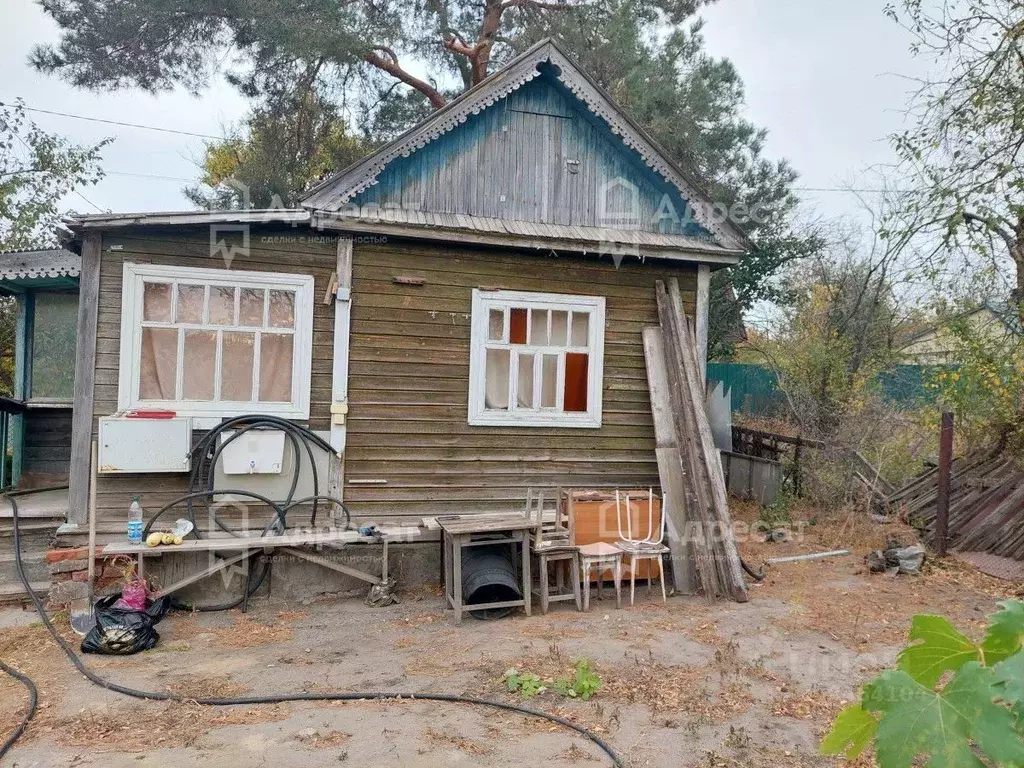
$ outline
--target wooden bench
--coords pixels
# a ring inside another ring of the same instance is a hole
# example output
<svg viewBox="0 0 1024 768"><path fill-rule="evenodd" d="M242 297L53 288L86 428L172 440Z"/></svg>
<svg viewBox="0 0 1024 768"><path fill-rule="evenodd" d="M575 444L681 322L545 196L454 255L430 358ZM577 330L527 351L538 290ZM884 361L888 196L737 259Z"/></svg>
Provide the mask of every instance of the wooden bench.
<svg viewBox="0 0 1024 768"><path fill-rule="evenodd" d="M162 545L154 547L126 542L117 542L106 545L100 554L105 557L120 555L136 556L138 564L137 571L140 577L144 577L144 558L176 554L217 553L231 553L230 556L212 560L207 567L163 588L153 596L158 598L181 589L249 558L255 550L269 554L277 550L375 585L387 584L388 578L388 540L402 541L416 538L419 528L406 526L379 528L374 536L364 536L357 531L332 529L317 531L293 530L279 535L257 536L234 536L226 535L201 539L189 539L178 545ZM349 544L368 544L381 543L383 548L381 576L377 576L340 564L325 556L301 548L311 546L343 546Z"/></svg>

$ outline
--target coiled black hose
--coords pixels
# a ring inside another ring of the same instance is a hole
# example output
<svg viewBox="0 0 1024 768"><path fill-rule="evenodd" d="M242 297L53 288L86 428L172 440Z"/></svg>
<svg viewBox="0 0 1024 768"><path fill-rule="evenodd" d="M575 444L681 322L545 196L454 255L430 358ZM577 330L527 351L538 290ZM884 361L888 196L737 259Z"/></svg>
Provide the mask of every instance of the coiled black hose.
<svg viewBox="0 0 1024 768"><path fill-rule="evenodd" d="M305 701L418 700L471 704L504 710L544 719L569 729L588 739L606 753L615 767L621 768L625 765L614 749L595 733L561 716L515 704L455 694L399 692L364 692L296 693L248 697L194 699L160 691L145 691L114 683L94 673L56 630L46 612L42 602L32 589L23 567L20 544L20 532L17 502L14 497L49 489L34 491L11 492L5 495L11 504L12 512L15 564L18 575L44 624L51 636L78 671L91 682L105 689L134 698L161 701L191 702L211 706L249 705ZM35 711L36 697L33 693L29 713L24 721L0 749L0 759L4 756L24 730L25 726ZM26 677L18 673L18 679L25 681ZM35 690L29 679L30 690Z"/></svg>
<svg viewBox="0 0 1024 768"><path fill-rule="evenodd" d="M228 419L206 433L190 453L191 465L186 494L163 506L148 521L142 536L148 536L154 522L169 510L185 502L195 538L203 538L203 531L198 523L195 504L200 499L208 521L229 535L238 536L238 532L224 522L211 502L215 495L243 496L258 501L274 510L275 516L262 532L264 536L283 532L286 527L286 514L294 507L311 503L311 525L315 525L319 505L323 502L334 503L344 514L344 528L349 528L351 518L348 509L340 499L320 493L320 479L313 451L314 447L334 455L332 446L307 428L278 417L255 414ZM253 430L267 428L282 431L290 443L294 457L291 483L284 501L278 504L265 497L246 491L214 488L215 469L225 448L243 435ZM172 599L172 604L179 609L202 611L224 611L240 606L247 611L248 600L263 584L270 572L271 565L260 550L253 553L241 597L228 602L214 605L196 605ZM314 495L298 500L294 499L301 473L304 456L309 462ZM230 431L234 433L221 441L220 436Z"/></svg>

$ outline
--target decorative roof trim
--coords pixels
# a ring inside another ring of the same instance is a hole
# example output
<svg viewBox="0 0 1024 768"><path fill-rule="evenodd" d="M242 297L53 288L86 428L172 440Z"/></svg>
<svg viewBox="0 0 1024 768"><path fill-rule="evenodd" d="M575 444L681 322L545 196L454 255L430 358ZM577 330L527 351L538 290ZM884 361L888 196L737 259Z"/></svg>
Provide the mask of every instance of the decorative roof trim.
<svg viewBox="0 0 1024 768"><path fill-rule="evenodd" d="M0 280L11 281L45 279L64 277L75 278L81 275L81 259L77 254L63 249L51 249L35 251L0 253Z"/></svg>
<svg viewBox="0 0 1024 768"><path fill-rule="evenodd" d="M381 172L398 158L407 157L539 76L541 63L550 63L558 68L557 78L622 140L646 165L679 190L689 203L697 201L711 202L699 184L674 163L644 130L614 105L609 96L580 69L550 38L538 43L507 65L376 153L315 185L302 199L302 205L311 209L338 210L358 194L376 183ZM747 248L751 245L746 235L731 223L715 221L711 211L697 205L693 211L695 220L723 241L724 245Z"/></svg>

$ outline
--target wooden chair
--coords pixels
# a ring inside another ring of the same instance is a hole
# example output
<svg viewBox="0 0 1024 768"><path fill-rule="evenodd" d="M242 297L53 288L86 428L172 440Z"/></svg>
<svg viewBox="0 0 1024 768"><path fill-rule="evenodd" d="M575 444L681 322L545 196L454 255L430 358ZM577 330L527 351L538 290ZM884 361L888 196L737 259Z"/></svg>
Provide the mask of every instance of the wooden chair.
<svg viewBox="0 0 1024 768"><path fill-rule="evenodd" d="M527 491L526 515L537 524L531 543L531 550L538 562L539 587L538 591L541 613L547 614L551 602L574 601L578 610L582 610L581 597L579 548L572 544L568 530L562 523L561 491L555 494L554 517L553 523L545 520L545 497L543 491L535 492L532 488ZM551 585L549 581L549 565L553 566L555 578L555 592L551 593ZM566 589L566 576L571 586L571 592Z"/></svg>

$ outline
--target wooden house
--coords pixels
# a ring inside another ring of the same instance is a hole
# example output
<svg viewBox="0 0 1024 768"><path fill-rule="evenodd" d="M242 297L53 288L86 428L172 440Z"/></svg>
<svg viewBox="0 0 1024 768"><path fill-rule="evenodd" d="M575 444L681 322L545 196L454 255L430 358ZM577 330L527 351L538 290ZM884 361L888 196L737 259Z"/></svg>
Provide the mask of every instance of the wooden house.
<svg viewBox="0 0 1024 768"><path fill-rule="evenodd" d="M274 414L322 430L342 457L331 469L332 485L359 521L419 521L427 515L521 509L528 486L656 485L659 477L640 330L657 321L654 281L677 276L700 338L706 339L710 271L737 262L750 246L742 231L719 212L698 181L663 152L554 42L545 40L387 146L308 191L300 210L87 215L68 222L82 256L82 292L68 539L79 542L86 518L90 445L101 417L134 409L166 409L190 417L197 434L227 417L253 413ZM100 538L123 535L128 504L136 493L150 509L184 492L184 474L100 474L97 491Z"/></svg>

